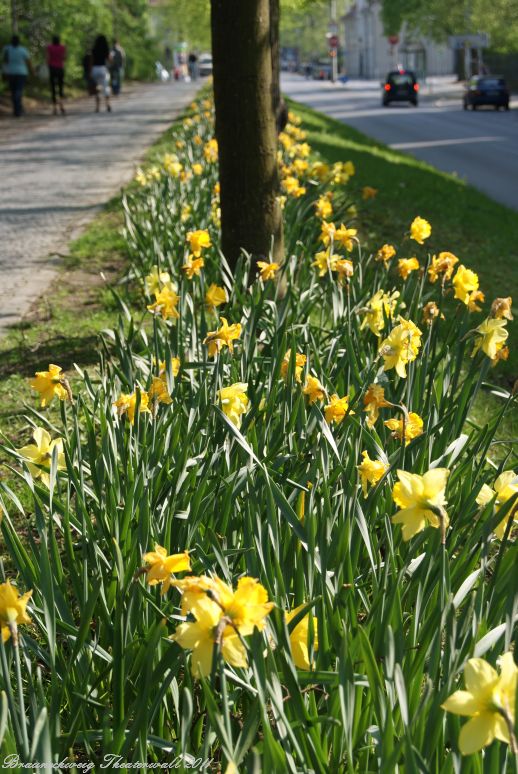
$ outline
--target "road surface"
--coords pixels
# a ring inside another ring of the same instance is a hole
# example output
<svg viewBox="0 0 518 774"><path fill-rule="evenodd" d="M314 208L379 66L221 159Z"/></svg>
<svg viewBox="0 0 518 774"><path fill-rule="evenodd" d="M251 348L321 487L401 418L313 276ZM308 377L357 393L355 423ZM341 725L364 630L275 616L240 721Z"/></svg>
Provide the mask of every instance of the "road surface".
<svg viewBox="0 0 518 774"><path fill-rule="evenodd" d="M441 86L443 93L427 95L417 108L404 103L381 107L381 84L371 81L350 81L344 85L305 79L298 75L282 74L282 90L289 96L343 122L367 135L396 149L409 153L441 170L456 174L501 203L518 210L518 108L518 101L513 99L510 112L483 108L476 111L463 111L458 88Z"/></svg>
<svg viewBox="0 0 518 774"><path fill-rule="evenodd" d="M175 116L194 96L199 84L139 84L112 100L113 112L95 114L93 100L71 104L67 117L29 118L2 122L0 140L0 334L9 325L20 320L32 304L45 290L56 272L60 260L53 254L64 252L71 233L76 233L131 177L146 148L168 127Z"/></svg>

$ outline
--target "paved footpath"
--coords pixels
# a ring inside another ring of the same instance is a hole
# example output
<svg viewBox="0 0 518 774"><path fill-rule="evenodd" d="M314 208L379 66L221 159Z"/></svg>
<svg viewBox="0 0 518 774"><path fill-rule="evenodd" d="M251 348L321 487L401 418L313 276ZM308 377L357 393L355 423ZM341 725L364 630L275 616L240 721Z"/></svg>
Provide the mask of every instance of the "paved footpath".
<svg viewBox="0 0 518 774"><path fill-rule="evenodd" d="M10 325L20 320L35 299L45 292L60 263L56 253L63 253L72 233L76 234L117 191L130 180L145 150L168 126L177 114L193 97L200 84L175 83L138 84L112 101L113 112L94 113L94 99L71 104L68 116L3 122L0 131L0 334Z"/></svg>

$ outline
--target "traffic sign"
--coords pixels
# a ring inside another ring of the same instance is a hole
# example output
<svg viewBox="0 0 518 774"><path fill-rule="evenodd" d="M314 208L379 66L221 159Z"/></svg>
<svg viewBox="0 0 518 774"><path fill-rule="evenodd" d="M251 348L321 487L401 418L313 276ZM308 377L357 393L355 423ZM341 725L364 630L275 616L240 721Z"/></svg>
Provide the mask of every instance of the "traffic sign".
<svg viewBox="0 0 518 774"><path fill-rule="evenodd" d="M449 36L448 40L450 48L455 49L464 49L465 47L476 48L486 48L490 45L489 36L487 33L479 33L477 34L473 34Z"/></svg>
<svg viewBox="0 0 518 774"><path fill-rule="evenodd" d="M399 36L397 35L392 35L388 37L388 42L392 45L397 45L399 42Z"/></svg>
<svg viewBox="0 0 518 774"><path fill-rule="evenodd" d="M330 35L328 39L329 46L332 48L338 48L339 44L339 39L337 35Z"/></svg>

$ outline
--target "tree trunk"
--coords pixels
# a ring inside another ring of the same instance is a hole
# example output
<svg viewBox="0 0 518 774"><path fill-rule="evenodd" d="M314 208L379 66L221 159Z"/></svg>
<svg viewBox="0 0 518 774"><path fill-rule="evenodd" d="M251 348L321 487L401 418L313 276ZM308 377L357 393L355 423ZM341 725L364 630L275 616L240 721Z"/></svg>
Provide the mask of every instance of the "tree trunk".
<svg viewBox="0 0 518 774"><path fill-rule="evenodd" d="M214 92L216 117L216 135L219 150L222 250L230 265L234 268L242 249L252 254L255 260L264 258L271 254L275 261L283 256L282 215L277 198L279 186L278 174L276 118L274 111L270 27L270 0L211 0Z"/></svg>
<svg viewBox="0 0 518 774"><path fill-rule="evenodd" d="M280 46L279 39L280 17L280 0L269 0L270 10L270 41L272 64L272 92L273 108L275 116L277 132L281 131L285 128L288 118L287 113L288 113L286 104L282 98L280 87Z"/></svg>

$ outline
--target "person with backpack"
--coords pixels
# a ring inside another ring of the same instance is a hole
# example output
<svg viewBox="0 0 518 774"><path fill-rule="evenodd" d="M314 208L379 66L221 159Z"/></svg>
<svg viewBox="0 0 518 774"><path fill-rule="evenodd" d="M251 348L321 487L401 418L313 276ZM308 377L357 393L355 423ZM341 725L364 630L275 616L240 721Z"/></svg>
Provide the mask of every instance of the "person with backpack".
<svg viewBox="0 0 518 774"><path fill-rule="evenodd" d="M66 47L60 41L59 36L55 35L52 39L52 43L47 46L47 62L49 69L49 74L52 100L53 104L53 114L57 116L58 110L58 101L57 96L59 93L59 106L61 114L65 116L65 110L63 102L64 98L64 64L66 57Z"/></svg>
<svg viewBox="0 0 518 774"><path fill-rule="evenodd" d="M114 40L110 55L110 70L111 86L113 95L116 96L120 93L121 89L123 73L125 62L125 53L123 49L120 45L117 40Z"/></svg>
<svg viewBox="0 0 518 774"><path fill-rule="evenodd" d="M20 40L17 35L13 35L10 44L4 47L2 55L3 72L8 81L11 95L14 117L20 117L23 113L23 92L29 71L33 75L34 73L29 53L26 48L20 45Z"/></svg>

